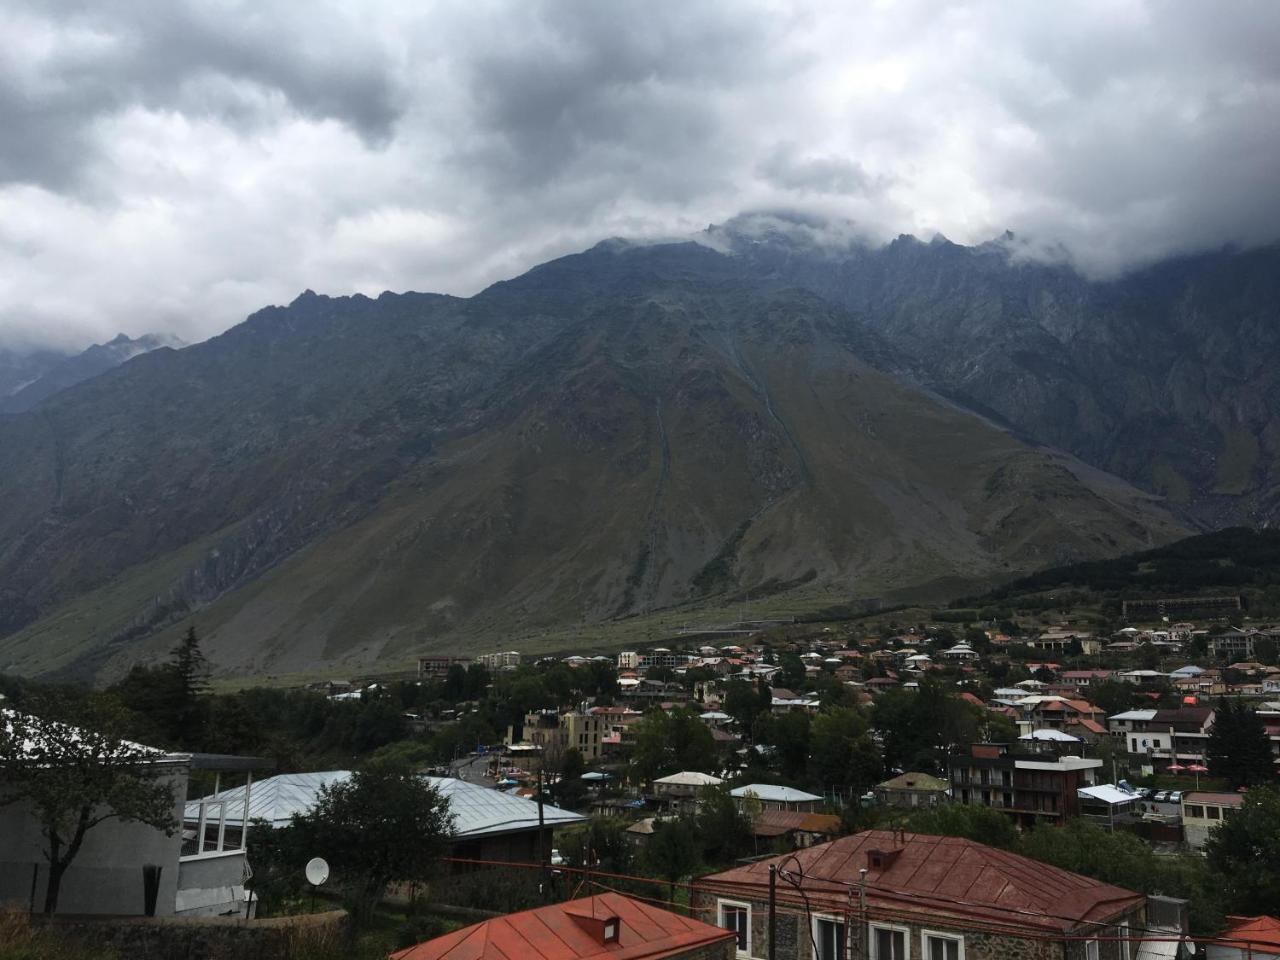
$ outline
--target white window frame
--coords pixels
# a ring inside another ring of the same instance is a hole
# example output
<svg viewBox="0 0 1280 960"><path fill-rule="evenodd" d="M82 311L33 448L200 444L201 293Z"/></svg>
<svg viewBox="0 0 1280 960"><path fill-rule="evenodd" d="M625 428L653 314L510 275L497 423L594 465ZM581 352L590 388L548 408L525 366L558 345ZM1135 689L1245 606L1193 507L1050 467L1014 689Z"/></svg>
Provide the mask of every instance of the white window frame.
<svg viewBox="0 0 1280 960"><path fill-rule="evenodd" d="M957 934L949 931L922 929L920 937L920 960L930 960L931 956L928 950L928 939L932 938L952 941L958 944L957 960L965 960L965 946L963 934Z"/></svg>
<svg viewBox="0 0 1280 960"><path fill-rule="evenodd" d="M1085 941L1085 960L1100 960L1101 955L1100 948L1100 941L1096 939Z"/></svg>
<svg viewBox="0 0 1280 960"><path fill-rule="evenodd" d="M1131 944L1129 940L1125 939L1121 939L1118 943L1120 950L1120 956L1121 960L1130 960L1131 956ZM1117 935L1122 938L1126 938L1130 936L1130 925L1127 919L1117 924Z"/></svg>
<svg viewBox="0 0 1280 960"><path fill-rule="evenodd" d="M875 935L877 931L891 931L903 934L904 951L906 955L902 960L910 960L911 946L911 931L909 927L900 925L871 923L868 928L869 949L867 953L868 960L883 960L877 954L877 939Z"/></svg>
<svg viewBox="0 0 1280 960"><path fill-rule="evenodd" d="M818 922L828 922L844 928L845 945L844 954L848 954L850 932L844 916L834 914L814 913L810 921L811 933L811 949L814 960L819 960L816 944L820 943ZM843 960L843 956L836 959Z"/></svg>
<svg viewBox="0 0 1280 960"><path fill-rule="evenodd" d="M725 929L734 929L723 926L723 913L725 907L739 908L746 911L746 951L737 949L737 941L735 937L735 947L736 955L740 957L750 957L752 948L752 909L751 904L747 902L725 899L717 899L717 925Z"/></svg>

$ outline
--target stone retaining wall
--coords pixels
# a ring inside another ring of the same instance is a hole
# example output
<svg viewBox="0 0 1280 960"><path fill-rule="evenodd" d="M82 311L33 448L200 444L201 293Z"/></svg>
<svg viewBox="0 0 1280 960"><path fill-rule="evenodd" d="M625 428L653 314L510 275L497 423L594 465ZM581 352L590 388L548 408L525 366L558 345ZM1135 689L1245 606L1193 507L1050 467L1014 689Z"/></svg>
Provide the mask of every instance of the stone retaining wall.
<svg viewBox="0 0 1280 960"><path fill-rule="evenodd" d="M280 960L336 954L349 937L349 920L346 911L337 910L323 913L252 920L225 917L101 918L56 917L48 920L33 916L33 922L44 923L60 934L114 949L123 960Z"/></svg>

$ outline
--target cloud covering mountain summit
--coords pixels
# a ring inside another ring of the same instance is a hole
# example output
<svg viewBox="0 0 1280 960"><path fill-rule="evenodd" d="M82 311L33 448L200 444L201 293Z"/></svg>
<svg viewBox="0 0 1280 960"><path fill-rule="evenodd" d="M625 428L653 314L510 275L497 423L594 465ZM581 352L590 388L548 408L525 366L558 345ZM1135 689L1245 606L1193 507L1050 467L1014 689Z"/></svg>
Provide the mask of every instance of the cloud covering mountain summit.
<svg viewBox="0 0 1280 960"><path fill-rule="evenodd" d="M1280 219L1277 116L1280 112L1280 6L1087 2L1070 5L911 2L869 7L820 2L796 7L722 0L640 5L570 2L413 4L397 0L363 3L358 17L338 4L235 3L44 3L0 0L0 21L10 42L0 77L0 257L0 342L22 339L81 347L114 334L164 330L193 341L226 328L262 302L282 302L307 285L334 293L414 288L464 294L600 238L688 235L743 210L796 209L856 223L880 243L904 232L973 244L1010 229L1099 276L1186 251L1272 241Z"/></svg>

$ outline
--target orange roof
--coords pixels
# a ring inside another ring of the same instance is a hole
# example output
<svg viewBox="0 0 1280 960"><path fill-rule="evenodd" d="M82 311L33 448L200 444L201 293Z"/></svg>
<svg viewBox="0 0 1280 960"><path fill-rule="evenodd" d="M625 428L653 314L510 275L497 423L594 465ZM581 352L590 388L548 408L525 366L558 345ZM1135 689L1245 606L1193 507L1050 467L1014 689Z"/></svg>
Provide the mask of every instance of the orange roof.
<svg viewBox="0 0 1280 960"><path fill-rule="evenodd" d="M1267 949L1280 947L1280 920L1266 915L1252 917L1228 916L1229 925L1221 937L1222 940L1241 941L1240 945L1247 945L1252 948L1275 952Z"/></svg>
<svg viewBox="0 0 1280 960"><path fill-rule="evenodd" d="M1093 733L1098 734L1103 734L1107 732L1104 726L1091 718L1084 717L1072 720L1071 725L1078 725L1083 727Z"/></svg>
<svg viewBox="0 0 1280 960"><path fill-rule="evenodd" d="M764 860L699 879L696 887L749 899L767 898L769 866L774 865L803 876L803 890L812 903L841 909L858 883L860 869L867 868L867 901L871 916L913 916L937 922L968 921L1012 931L1029 930L1064 932L1106 921L1144 901L1144 895L965 839L873 830L817 845L781 857ZM882 867L872 868L869 854L886 850L889 858ZM780 883L777 894L785 895Z"/></svg>
<svg viewBox="0 0 1280 960"><path fill-rule="evenodd" d="M597 957L613 960L656 960L736 937L734 933L618 894L604 894L497 917L391 954L392 960L574 960ZM616 917L618 924L616 943L604 940L604 920Z"/></svg>

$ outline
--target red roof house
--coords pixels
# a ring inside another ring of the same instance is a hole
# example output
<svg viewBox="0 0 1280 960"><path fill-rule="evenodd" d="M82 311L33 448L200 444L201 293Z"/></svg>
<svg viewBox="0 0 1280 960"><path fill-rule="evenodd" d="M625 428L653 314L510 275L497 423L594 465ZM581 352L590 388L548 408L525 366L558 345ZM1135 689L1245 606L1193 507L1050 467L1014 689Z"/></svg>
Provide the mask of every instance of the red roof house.
<svg viewBox="0 0 1280 960"><path fill-rule="evenodd" d="M1210 960L1227 960L1234 957L1269 957L1280 956L1280 919L1268 916L1230 916L1226 931L1220 935L1221 944L1210 944L1207 949Z"/></svg>
<svg viewBox="0 0 1280 960"><path fill-rule="evenodd" d="M1146 896L966 839L876 830L852 835L773 859L759 861L698 879L694 884L693 903L695 915L720 923L723 910L747 909L746 923L767 913L770 865L786 875L777 882L777 898L793 913L841 917L859 897L861 871L865 872L866 917L873 940L887 938L883 948L898 957L898 947L887 941L903 936L903 944L933 938L958 946L958 952L943 944L940 955L963 957L965 940L976 950L979 942L1008 940L1010 950L1023 950L1027 940L1045 941L1067 936L1090 936L1107 927L1139 929L1144 923ZM779 951L775 960L810 960L810 951L795 952L794 943L810 943L800 930L779 933L779 945L793 944L791 951ZM1118 958L1114 943L1098 942L1099 960ZM990 945L982 949L999 956Z"/></svg>
<svg viewBox="0 0 1280 960"><path fill-rule="evenodd" d="M737 940L733 931L711 925L612 892L598 895L493 918L391 954L392 960L585 960L596 957L612 960L660 960L682 957L697 952L700 960L730 960Z"/></svg>

